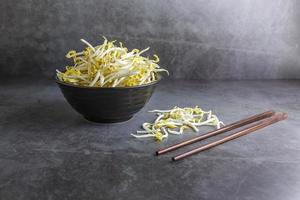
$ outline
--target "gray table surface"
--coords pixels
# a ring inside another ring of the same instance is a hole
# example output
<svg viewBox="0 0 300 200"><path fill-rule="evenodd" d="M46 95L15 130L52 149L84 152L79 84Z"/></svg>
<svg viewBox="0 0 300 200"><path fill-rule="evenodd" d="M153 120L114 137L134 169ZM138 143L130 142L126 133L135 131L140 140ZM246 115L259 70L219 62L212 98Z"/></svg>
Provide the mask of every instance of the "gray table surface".
<svg viewBox="0 0 300 200"><path fill-rule="evenodd" d="M247 81L213 82L185 81L170 81L162 83L157 89L147 106L128 122L115 124L97 124L87 122L67 104L56 85L42 82L31 82L20 81L12 83L2 83L0 87L0 199L10 200L19 199L45 199L49 200L64 199L125 199L203 199L222 200L226 199L257 200L300 200L300 135L299 131L300 119L300 81ZM199 143L173 153L159 157L154 156L155 150L203 133L211 129L207 127L200 128L200 133L189 132L181 136L171 136L161 143L148 139L139 140L131 137L130 133L136 131L143 122L154 120L154 115L146 111L152 109L165 109L175 105L182 106L191 106L198 105L205 109L212 109L226 124L269 109L288 112L289 116L287 120L233 141L175 163L170 161L173 155L204 143Z"/></svg>

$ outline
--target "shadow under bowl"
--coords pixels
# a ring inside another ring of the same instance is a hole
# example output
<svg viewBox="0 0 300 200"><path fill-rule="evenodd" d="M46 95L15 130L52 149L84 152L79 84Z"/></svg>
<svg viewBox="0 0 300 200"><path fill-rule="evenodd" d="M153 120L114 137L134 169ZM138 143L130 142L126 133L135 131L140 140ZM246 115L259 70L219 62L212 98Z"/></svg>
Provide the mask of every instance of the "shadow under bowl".
<svg viewBox="0 0 300 200"><path fill-rule="evenodd" d="M64 96L69 104L79 113L86 119L93 122L104 123L110 123L121 122L126 121L133 117L134 114L141 110L151 97L156 86L161 79L160 75L157 80L148 84L138 86L130 87L125 87L103 88L96 87L78 86L67 83L60 81L56 76L56 82L59 86Z"/></svg>

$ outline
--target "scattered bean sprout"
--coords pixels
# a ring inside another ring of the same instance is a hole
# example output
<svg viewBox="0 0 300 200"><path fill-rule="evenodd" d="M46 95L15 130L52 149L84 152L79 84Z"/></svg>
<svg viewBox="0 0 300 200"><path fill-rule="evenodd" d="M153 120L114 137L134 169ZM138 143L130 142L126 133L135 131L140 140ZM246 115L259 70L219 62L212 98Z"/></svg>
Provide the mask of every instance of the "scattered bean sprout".
<svg viewBox="0 0 300 200"><path fill-rule="evenodd" d="M100 45L94 46L82 38L81 41L87 46L82 52L77 52L74 50L69 51L66 55L67 58L72 59L74 64L71 66L66 66L65 72L63 72L56 70L58 79L64 82L82 86L97 87L130 87L150 83L158 79L157 73L164 72L168 74L168 70L162 69L157 63L159 62L159 58L156 54L152 60L141 55L150 49L149 47L141 51L137 49L134 49L128 53L128 50L120 41L118 46L115 41L109 41L104 37L104 42Z"/></svg>
<svg viewBox="0 0 300 200"><path fill-rule="evenodd" d="M182 108L178 107L174 107L173 109L169 110L155 110L149 111L157 114L156 120L152 123L143 123L142 127L145 130L139 131L135 134L130 134L136 138L143 138L152 137L157 140L160 141L168 137L169 134L178 135L183 134L185 129L191 129L196 132L200 131L197 127L206 125L207 126L212 126L218 129L225 124L218 119L216 115L212 114L212 111L204 111L197 106L193 108L189 107Z"/></svg>

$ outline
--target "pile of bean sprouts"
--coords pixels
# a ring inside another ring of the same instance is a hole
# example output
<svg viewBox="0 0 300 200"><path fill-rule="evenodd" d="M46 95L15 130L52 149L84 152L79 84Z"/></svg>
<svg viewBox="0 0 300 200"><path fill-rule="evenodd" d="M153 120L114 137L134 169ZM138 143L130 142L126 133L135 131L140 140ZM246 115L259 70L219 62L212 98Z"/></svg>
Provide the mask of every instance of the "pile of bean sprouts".
<svg viewBox="0 0 300 200"><path fill-rule="evenodd" d="M152 137L155 139L160 141L169 136L169 134L178 135L183 134L185 129L191 129L197 132L199 131L198 127L206 125L207 126L212 126L218 129L225 124L218 119L216 115L212 114L212 111L204 111L197 106L193 108L189 107L182 108L178 107L174 107L173 109L169 110L157 110L149 111L157 114L156 120L152 123L145 122L142 126L144 130L139 131L135 134L130 134L137 138L141 138Z"/></svg>
<svg viewBox="0 0 300 200"><path fill-rule="evenodd" d="M66 66L66 70L63 72L56 70L58 79L64 82L76 85L92 87L131 87L150 83L157 80L159 71L168 73L168 70L162 69L158 64L159 58L156 54L152 60L141 55L150 49L149 47L143 50L134 49L130 52L120 41L117 46L116 41L108 41L104 36L104 43L96 46L92 45L84 39L80 40L87 46L83 51L79 52L72 50L67 53L66 57L73 60L73 66Z"/></svg>

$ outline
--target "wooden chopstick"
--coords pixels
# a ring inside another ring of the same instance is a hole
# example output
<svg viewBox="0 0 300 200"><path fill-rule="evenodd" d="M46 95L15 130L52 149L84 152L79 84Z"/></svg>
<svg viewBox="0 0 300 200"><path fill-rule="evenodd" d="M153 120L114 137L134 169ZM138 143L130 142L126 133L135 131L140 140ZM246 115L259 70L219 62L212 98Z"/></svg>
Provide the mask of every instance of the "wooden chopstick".
<svg viewBox="0 0 300 200"><path fill-rule="evenodd" d="M287 118L287 114L285 113L278 113L266 119L251 126L236 132L224 138L210 143L192 150L176 156L171 159L174 161L176 161L182 159L186 157L197 153L203 151L221 144L237 138L245 135L255 131L263 128L279 121L283 120Z"/></svg>
<svg viewBox="0 0 300 200"><path fill-rule="evenodd" d="M257 121L264 119L271 116L275 114L275 111L270 110L250 117L233 123L225 126L219 129L209 132L205 134L191 139L174 145L168 147L160 150L156 151L156 155L160 155L177 149L184 146L197 142L216 135L232 130Z"/></svg>

